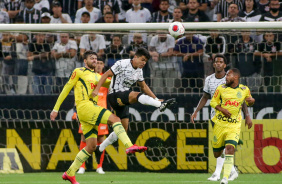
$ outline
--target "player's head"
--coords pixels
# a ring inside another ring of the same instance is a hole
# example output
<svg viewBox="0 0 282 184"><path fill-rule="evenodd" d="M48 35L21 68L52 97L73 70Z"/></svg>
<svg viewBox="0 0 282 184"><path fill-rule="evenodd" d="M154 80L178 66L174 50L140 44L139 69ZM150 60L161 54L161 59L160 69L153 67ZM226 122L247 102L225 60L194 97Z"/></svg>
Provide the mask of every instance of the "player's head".
<svg viewBox="0 0 282 184"><path fill-rule="evenodd" d="M97 62L97 57L98 57L97 53L91 50L87 50L89 51L86 51L83 55L85 66L86 68L94 70L96 66Z"/></svg>
<svg viewBox="0 0 282 184"><path fill-rule="evenodd" d="M95 68L95 72L100 73L104 73L105 71L105 64L103 59L102 58L98 58L97 61L96 67Z"/></svg>
<svg viewBox="0 0 282 184"><path fill-rule="evenodd" d="M143 48L138 48L133 59L133 63L132 63L134 68L143 68L148 60L150 59L150 55L147 49Z"/></svg>
<svg viewBox="0 0 282 184"><path fill-rule="evenodd" d="M240 76L240 72L239 69L235 68L229 70L228 71L226 75L226 85L228 86L232 86L233 84L238 85L239 83Z"/></svg>
<svg viewBox="0 0 282 184"><path fill-rule="evenodd" d="M224 70L226 68L227 60L225 56L221 54L216 54L213 60L213 66L215 70L215 72L220 72Z"/></svg>

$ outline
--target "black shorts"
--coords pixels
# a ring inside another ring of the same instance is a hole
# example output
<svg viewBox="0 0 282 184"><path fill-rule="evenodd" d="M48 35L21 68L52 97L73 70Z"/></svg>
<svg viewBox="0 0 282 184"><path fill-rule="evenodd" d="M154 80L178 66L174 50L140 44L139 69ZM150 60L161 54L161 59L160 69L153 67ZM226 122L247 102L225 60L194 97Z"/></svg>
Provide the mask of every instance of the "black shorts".
<svg viewBox="0 0 282 184"><path fill-rule="evenodd" d="M129 109L128 105L130 105L129 102L129 93L130 95L131 91L125 91L123 92L119 92L108 94L107 97L109 103L114 110L116 115L121 119L128 118L129 118Z"/></svg>

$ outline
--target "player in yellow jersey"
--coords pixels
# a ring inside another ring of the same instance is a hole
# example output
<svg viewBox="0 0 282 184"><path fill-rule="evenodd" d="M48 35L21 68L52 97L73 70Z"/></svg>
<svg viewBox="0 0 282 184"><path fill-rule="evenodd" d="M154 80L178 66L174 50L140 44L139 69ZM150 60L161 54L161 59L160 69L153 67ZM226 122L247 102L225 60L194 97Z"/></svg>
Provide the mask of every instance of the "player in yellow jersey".
<svg viewBox="0 0 282 184"><path fill-rule="evenodd" d="M125 146L127 153L143 152L147 150L147 147L141 146L133 145L121 123L121 121L118 117L102 107L98 106L97 103L98 96L92 98L92 93L101 77L102 76L94 71L97 61L97 54L92 51L86 51L84 54L84 61L85 67L80 68L76 68L72 73L69 80L64 87L58 99L50 116L50 120L54 121L58 114L59 109L61 105L73 87L74 87L75 101L77 109L77 113L81 124L83 133L86 139L86 147L79 152L76 157L74 161L70 167L61 177L65 180L69 180L73 184L79 184L75 178L75 173L84 161L85 162L89 157L96 150L98 127L100 123L104 124L108 124L112 126L114 131ZM106 80L103 86L109 88L110 80Z"/></svg>
<svg viewBox="0 0 282 184"><path fill-rule="evenodd" d="M234 153L236 145L238 144L240 133L242 116L241 115L242 104L245 102L248 106L254 105L255 99L251 95L248 87L241 84L239 84L240 72L238 69L235 68L228 71L226 77L226 84L219 85L214 94L210 103L211 107L216 108L216 113L212 120L215 123L213 131L214 132L213 143L213 150L215 158L217 158L221 155L224 148L225 148L225 154L224 169L223 178L219 184L227 184L228 180L232 167L234 163ZM248 128L252 128L252 124L250 121L246 121Z"/></svg>

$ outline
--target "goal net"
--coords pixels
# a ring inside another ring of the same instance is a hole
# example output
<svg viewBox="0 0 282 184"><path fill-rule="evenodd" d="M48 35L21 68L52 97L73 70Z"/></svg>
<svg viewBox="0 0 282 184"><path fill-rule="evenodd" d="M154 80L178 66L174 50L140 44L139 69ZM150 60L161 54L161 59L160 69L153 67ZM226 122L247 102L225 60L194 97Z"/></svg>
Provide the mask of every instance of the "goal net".
<svg viewBox="0 0 282 184"><path fill-rule="evenodd" d="M224 54L228 61L226 70L237 67L241 72L240 82L248 86L256 100L255 106L248 108L255 125L249 131L242 122L241 138L244 144L239 146L235 155L235 164L240 172L247 173L279 173L282 168L282 115L281 106L278 102L282 100L282 90L281 35L280 28L282 24L276 23L191 23L184 23L186 30L185 36L177 40L167 34L168 24L106 24L84 25L73 24L49 25L0 25L1 46L0 51L0 99L0 148L4 148L0 153L0 172L11 172L20 168L22 163L24 172L45 171L61 171L67 169L79 150L80 136L78 132L78 122L72 121L74 98L72 91L62 106L57 121L51 122L49 117L58 96L74 68L84 66L82 54L88 50L93 50L98 53L99 59L105 64L105 69L109 69L116 61L122 59L133 58L137 48L142 47L147 48L152 56L143 69L145 81L159 99L176 98L178 104L162 113L154 108L137 104L130 107L130 122L128 134L134 144L145 145L150 148L147 152L129 156L125 155L125 148L120 141L107 148L103 167L105 171L143 171L166 172L214 172L216 162L213 156L211 143L213 138L212 128L209 122L210 116L209 100L206 105L198 114L195 125L190 122L190 117L202 96L205 78L214 72L213 63L213 57L217 54ZM94 158L86 163L88 170L96 169L97 164ZM20 159L14 159L11 153L5 149L16 148ZM131 90L140 91L138 85L134 85Z"/></svg>

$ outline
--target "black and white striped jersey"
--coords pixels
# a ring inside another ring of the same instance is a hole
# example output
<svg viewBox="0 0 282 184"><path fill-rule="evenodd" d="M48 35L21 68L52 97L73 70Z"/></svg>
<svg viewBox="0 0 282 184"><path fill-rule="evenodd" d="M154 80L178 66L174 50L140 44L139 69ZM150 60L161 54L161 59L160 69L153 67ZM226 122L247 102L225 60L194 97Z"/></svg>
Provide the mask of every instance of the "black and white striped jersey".
<svg viewBox="0 0 282 184"><path fill-rule="evenodd" d="M134 69L131 62L131 59L123 59L118 61L109 69L113 72L114 76L112 78L110 87L109 94L117 92L121 92L129 90L134 83L138 81L139 82L144 81L143 74L143 72L141 68Z"/></svg>
<svg viewBox="0 0 282 184"><path fill-rule="evenodd" d="M25 6L24 5L24 0L17 0L13 1L9 0L1 0L0 3L0 9L6 9L8 11L12 11L23 10ZM15 18L10 18L10 23L15 23Z"/></svg>
<svg viewBox="0 0 282 184"><path fill-rule="evenodd" d="M41 16L42 12L38 10L37 11L34 7L32 10L29 10L26 8L20 12L19 15L20 16L22 16L24 20L24 23L29 23L27 24L36 23L41 23Z"/></svg>
<svg viewBox="0 0 282 184"><path fill-rule="evenodd" d="M210 75L205 79L205 84L203 90L206 93L210 94L211 98L213 97L215 91L219 85L227 83L226 82L226 75L222 78L216 78L215 73ZM212 119L212 118L215 114L215 111L212 107L211 112L211 117L210 119Z"/></svg>

